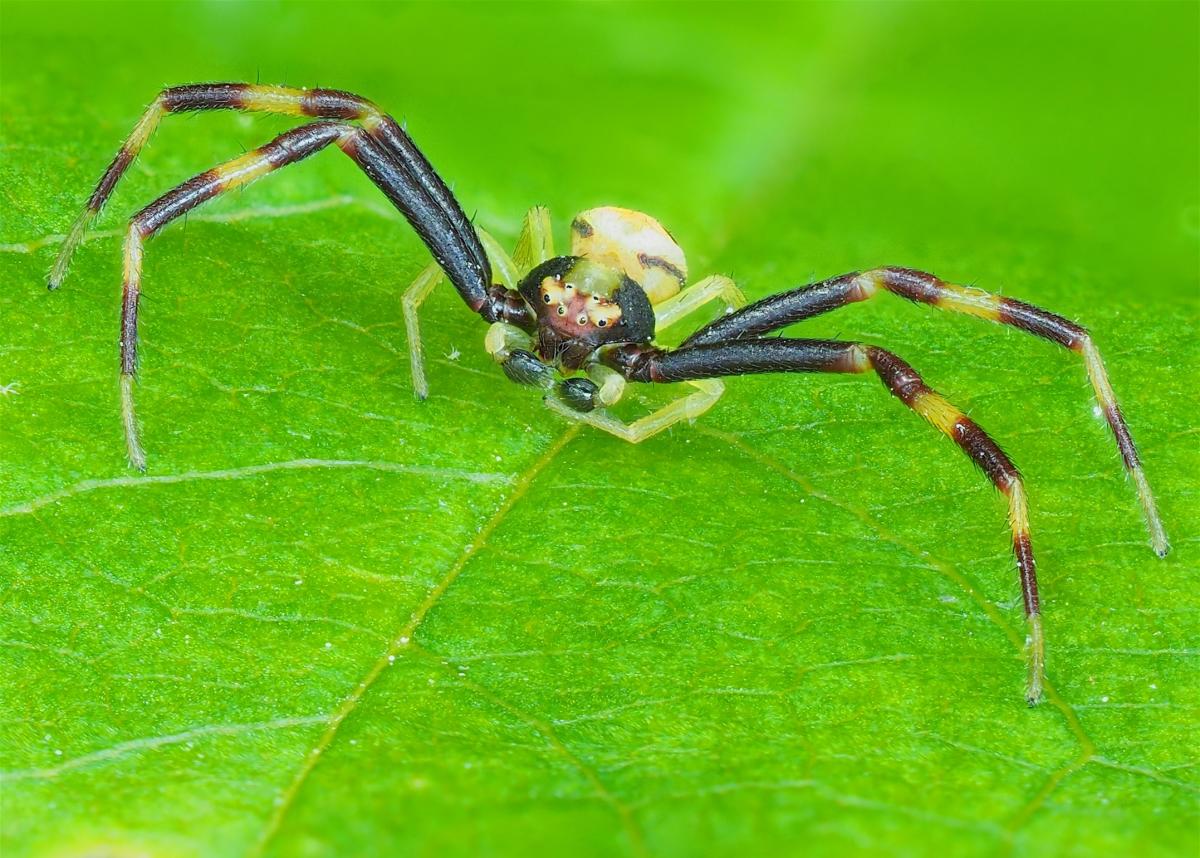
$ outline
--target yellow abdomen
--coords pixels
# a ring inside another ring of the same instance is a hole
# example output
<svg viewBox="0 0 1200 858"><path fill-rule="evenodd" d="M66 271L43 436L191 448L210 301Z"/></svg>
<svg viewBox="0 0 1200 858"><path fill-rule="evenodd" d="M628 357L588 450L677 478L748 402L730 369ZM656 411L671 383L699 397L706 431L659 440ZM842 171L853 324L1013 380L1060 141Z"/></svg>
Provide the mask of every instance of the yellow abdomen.
<svg viewBox="0 0 1200 858"><path fill-rule="evenodd" d="M652 304L658 304L679 292L686 282L687 272L685 255L673 238L657 220L646 214L618 207L605 206L591 209L576 215L571 225L571 254L583 257L621 271L641 286Z"/></svg>

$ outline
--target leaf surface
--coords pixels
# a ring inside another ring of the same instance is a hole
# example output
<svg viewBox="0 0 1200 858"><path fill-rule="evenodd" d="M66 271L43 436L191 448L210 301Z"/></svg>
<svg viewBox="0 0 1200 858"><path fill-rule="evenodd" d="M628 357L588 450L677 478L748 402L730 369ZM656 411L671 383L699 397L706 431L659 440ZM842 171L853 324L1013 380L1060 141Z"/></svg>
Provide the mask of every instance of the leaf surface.
<svg viewBox="0 0 1200 858"><path fill-rule="evenodd" d="M0 165L0 631L5 712L0 751L4 855L581 854L1194 854L1197 826L1197 316L1200 198L1197 12L1195 6L800 6L66 6L6 3L0 71L5 153ZM891 263L923 268L1049 307L1093 329L1158 493L1175 552L1157 561L1077 358L1019 333L882 298L798 327L798 335L861 338L896 350L999 439L1027 475L1046 612L1051 700L1033 711L1022 705L1022 621L1002 502L956 450L865 377L755 377L730 381L725 399L702 420L636 446L566 424L497 372L480 347L484 329L445 288L423 310L432 397L413 400L398 294L429 260L419 242L347 160L328 152L208 206L147 245L139 403L150 466L144 476L124 468L116 389L120 232L125 217L182 179L270 139L287 121L234 115L168 116L55 294L40 284L63 231L159 84L255 79L359 90L402 118L480 224L511 244L528 205L549 204L563 232L571 212L612 202L656 214L688 250L691 273L730 272L752 298L844 271Z"/></svg>

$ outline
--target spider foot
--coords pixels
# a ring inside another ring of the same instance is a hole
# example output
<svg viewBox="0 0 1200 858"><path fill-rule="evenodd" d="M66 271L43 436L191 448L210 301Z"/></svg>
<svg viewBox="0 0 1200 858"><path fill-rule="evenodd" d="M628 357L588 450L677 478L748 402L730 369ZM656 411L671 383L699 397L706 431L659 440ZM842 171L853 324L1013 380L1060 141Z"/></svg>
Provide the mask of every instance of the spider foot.
<svg viewBox="0 0 1200 858"><path fill-rule="evenodd" d="M121 378L121 414L126 443L128 459L130 466L140 471L146 471L146 458L140 442L139 434L133 400L133 375L123 374Z"/></svg>
<svg viewBox="0 0 1200 858"><path fill-rule="evenodd" d="M62 244L53 266L47 277L47 288L51 291L57 290L67 276L70 262L75 251L82 242L88 228L96 213L89 208L81 213L73 223Z"/></svg>
<svg viewBox="0 0 1200 858"><path fill-rule="evenodd" d="M1044 638L1040 614L1033 614L1028 617L1029 625L1029 633L1027 638L1026 653L1028 669L1028 675L1026 691L1026 701L1030 707L1036 706L1043 698L1044 662Z"/></svg>

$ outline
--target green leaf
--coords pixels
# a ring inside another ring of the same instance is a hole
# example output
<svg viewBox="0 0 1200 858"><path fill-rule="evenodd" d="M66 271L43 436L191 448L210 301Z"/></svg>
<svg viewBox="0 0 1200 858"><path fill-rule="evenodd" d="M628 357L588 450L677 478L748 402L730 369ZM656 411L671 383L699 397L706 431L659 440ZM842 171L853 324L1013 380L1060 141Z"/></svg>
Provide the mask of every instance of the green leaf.
<svg viewBox="0 0 1200 858"><path fill-rule="evenodd" d="M1198 16L1196 5L447 6L215 4L58 6L7 2L0 65L5 157L0 162L0 628L4 722L0 745L4 856L353 855L1195 854L1197 825L1197 504ZM1022 620L1002 501L957 450L866 377L736 378L708 416L637 446L566 424L500 374L480 348L484 327L444 288L423 311L432 397L413 400L398 294L429 260L420 243L348 160L329 152L210 205L147 245L139 401L150 468L143 476L124 467L116 381L120 233L125 217L179 181L271 138L287 121L234 115L170 117L125 180L59 293L41 285L59 239L143 106L163 83L253 79L359 90L402 117L482 226L510 244L529 205L549 204L562 231L573 212L608 202L653 212L683 243L694 274L731 272L752 298L855 268L903 263L1025 299L1082 321L1094 331L1158 494L1175 553L1156 559L1077 357L1020 333L883 297L799 327L800 335L857 337L893 348L1004 443L1027 476L1045 607L1051 698L1035 710L1023 705Z"/></svg>

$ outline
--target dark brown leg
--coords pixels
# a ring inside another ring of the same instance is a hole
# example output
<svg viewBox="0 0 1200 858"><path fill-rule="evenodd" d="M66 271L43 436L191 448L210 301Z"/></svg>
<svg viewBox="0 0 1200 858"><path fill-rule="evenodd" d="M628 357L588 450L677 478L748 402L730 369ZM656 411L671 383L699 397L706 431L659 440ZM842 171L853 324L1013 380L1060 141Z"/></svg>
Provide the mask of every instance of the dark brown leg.
<svg viewBox="0 0 1200 858"><path fill-rule="evenodd" d="M875 346L839 341L787 339L749 340L683 347L673 352L638 346L616 349L605 361L632 381L662 383L769 372L861 373L873 370L892 394L950 438L966 453L1008 499L1013 552L1017 565L1029 631L1027 700L1031 705L1041 699L1044 668L1044 646L1034 557L1030 537L1026 495L1021 475L1010 459L982 428L926 384L915 370L894 354Z"/></svg>
<svg viewBox="0 0 1200 858"><path fill-rule="evenodd" d="M165 114L230 109L309 117L361 121L363 128L394 160L407 177L405 183L419 189L437 211L436 216L453 235L459 252L445 259L437 258L469 304L489 285L490 265L468 218L432 166L397 123L368 100L351 93L329 89L307 89L235 83L208 83L167 88L151 103L99 181L86 206L74 224L62 246L47 282L55 290L65 278L71 257L87 229L104 206L122 175L135 159Z"/></svg>
<svg viewBox="0 0 1200 858"><path fill-rule="evenodd" d="M913 301L1011 326L1060 345L1082 356L1098 401L1117 444L1124 465L1135 485L1154 550L1162 557L1169 551L1169 543L1139 456L1111 386L1100 354L1086 329L1062 317L1029 304L976 289L948 283L929 273L891 267L843 275L805 287L774 295L718 319L689 338L683 346L697 346L756 337L855 302L866 300L883 290Z"/></svg>
<svg viewBox="0 0 1200 858"><path fill-rule="evenodd" d="M462 250L436 205L379 143L361 128L339 122L317 122L286 132L264 146L186 181L143 209L131 219L124 247L124 278L121 328L122 412L130 461L135 467L144 468L145 460L137 434L132 398L132 379L137 367L137 317L144 241L175 219L220 194L239 188L266 174L303 159L335 142L357 163L411 223L444 268L461 262ZM517 324L527 323L525 305L502 287L492 287L470 297L471 307L490 321L504 320Z"/></svg>

